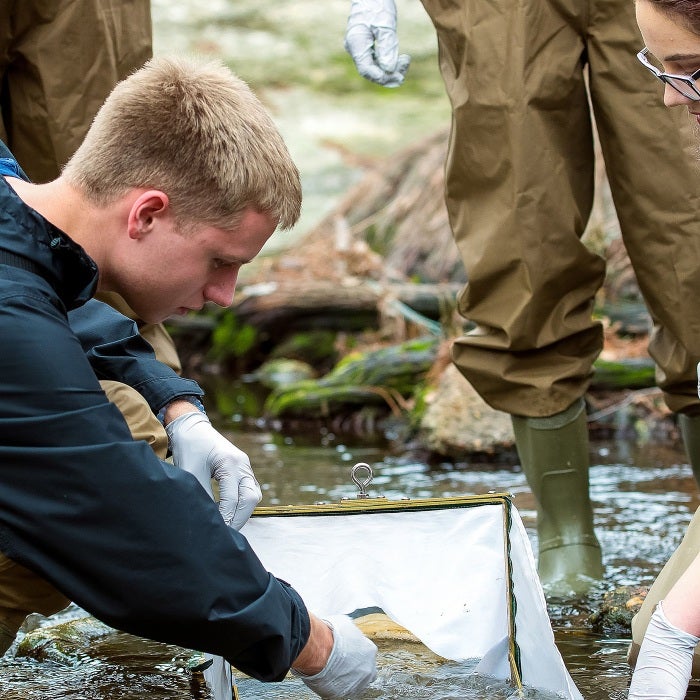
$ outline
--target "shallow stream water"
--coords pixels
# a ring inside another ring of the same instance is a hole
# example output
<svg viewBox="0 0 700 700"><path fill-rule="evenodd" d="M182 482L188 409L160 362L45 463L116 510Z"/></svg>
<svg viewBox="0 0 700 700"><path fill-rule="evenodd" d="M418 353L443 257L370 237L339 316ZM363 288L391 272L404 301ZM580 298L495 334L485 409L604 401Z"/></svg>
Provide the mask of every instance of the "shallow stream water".
<svg viewBox="0 0 700 700"><path fill-rule="evenodd" d="M592 443L591 492L595 507L597 530L604 549L605 581L584 600L550 602L550 615L559 649L570 672L586 700L624 698L630 675L625 659L629 638L594 631L586 619L606 591L618 585L649 584L679 541L692 512L699 504L698 492L680 446L619 439ZM536 549L534 505L524 477L517 467L497 465L428 466L393 445L361 441L351 444L326 431L291 437L260 430L244 431L231 419L219 426L250 456L263 490L265 505L331 502L356 495L357 489L349 477L354 463L368 462L376 474L368 492L390 498L448 496L494 491L510 491ZM151 700L206 698L210 695L177 662L184 650L115 633L92 643L69 667L52 662L13 658L11 652L0 662L0 696L3 700L116 699ZM517 697L506 683L471 677L469 665L441 661L419 644L380 641L380 678L365 697L380 700L417 697L423 700L469 700ZM236 678L241 698L274 699L313 698L295 678L280 684L264 685L240 675ZM688 698L700 698L700 692L692 687ZM545 700L544 696L533 692L525 697Z"/></svg>

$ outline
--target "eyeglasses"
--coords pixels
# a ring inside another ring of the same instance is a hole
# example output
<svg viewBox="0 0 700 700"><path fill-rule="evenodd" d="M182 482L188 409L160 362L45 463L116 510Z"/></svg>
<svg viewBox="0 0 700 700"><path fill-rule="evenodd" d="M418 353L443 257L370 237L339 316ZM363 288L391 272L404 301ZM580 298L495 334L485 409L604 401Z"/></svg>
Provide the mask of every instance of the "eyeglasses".
<svg viewBox="0 0 700 700"><path fill-rule="evenodd" d="M653 74L664 83L669 85L678 92L688 99L695 101L700 101L700 89L696 83L700 77L700 69L687 76L678 75L662 72L646 58L649 53L649 49L645 47L637 54L637 59Z"/></svg>

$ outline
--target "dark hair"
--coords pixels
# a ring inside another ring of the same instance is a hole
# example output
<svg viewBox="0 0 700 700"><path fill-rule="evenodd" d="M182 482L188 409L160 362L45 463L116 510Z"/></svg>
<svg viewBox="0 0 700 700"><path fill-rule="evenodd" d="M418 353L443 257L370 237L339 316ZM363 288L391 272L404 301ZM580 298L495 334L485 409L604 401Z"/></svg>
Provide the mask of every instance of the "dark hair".
<svg viewBox="0 0 700 700"><path fill-rule="evenodd" d="M700 35L700 0L646 0L663 12L675 19L680 18L683 23L693 32Z"/></svg>

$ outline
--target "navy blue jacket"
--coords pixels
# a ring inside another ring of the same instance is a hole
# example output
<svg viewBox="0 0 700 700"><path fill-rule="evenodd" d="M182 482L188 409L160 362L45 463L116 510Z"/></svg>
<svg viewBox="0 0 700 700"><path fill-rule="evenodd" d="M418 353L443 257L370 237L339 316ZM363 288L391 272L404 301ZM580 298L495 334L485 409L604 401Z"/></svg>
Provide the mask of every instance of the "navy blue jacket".
<svg viewBox="0 0 700 700"><path fill-rule="evenodd" d="M155 409L167 400L157 373L150 379L142 372L143 348L137 340L120 344L118 326L129 337L124 318L104 305L86 304L96 286L97 268L82 248L23 203L0 176L0 551L52 582L66 596L109 625L130 633L221 655L242 671L261 680L281 680L309 637L309 617L297 592L265 570L244 537L224 524L217 507L192 476L158 459L145 442L134 441L120 412L105 398L96 375L138 384ZM68 310L81 308L72 323L81 329L80 339L68 323ZM0 157L12 157L0 148Z"/></svg>

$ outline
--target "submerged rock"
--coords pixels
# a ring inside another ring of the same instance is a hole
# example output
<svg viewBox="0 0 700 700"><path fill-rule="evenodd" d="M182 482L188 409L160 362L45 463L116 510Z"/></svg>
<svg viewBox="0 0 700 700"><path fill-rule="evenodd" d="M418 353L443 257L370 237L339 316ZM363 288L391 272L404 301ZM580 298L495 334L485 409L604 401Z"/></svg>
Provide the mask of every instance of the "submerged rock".
<svg viewBox="0 0 700 700"><path fill-rule="evenodd" d="M589 621L593 628L597 630L618 634L631 632L631 623L634 616L639 610L648 592L648 588L637 586L620 586L610 591L606 592L598 610L589 615Z"/></svg>
<svg viewBox="0 0 700 700"><path fill-rule="evenodd" d="M510 416L488 406L454 365L449 364L437 379L437 386L425 395L425 409L420 422L420 436L427 448L436 454L458 461L464 460L466 456L478 454L493 458L503 458L514 452L514 438Z"/></svg>
<svg viewBox="0 0 700 700"><path fill-rule="evenodd" d="M28 657L44 661L52 661L63 665L72 666L83 661L86 655L86 650L94 640L113 634L115 630L91 616L88 616L57 624L38 628L28 633L18 645L15 655L19 657Z"/></svg>

